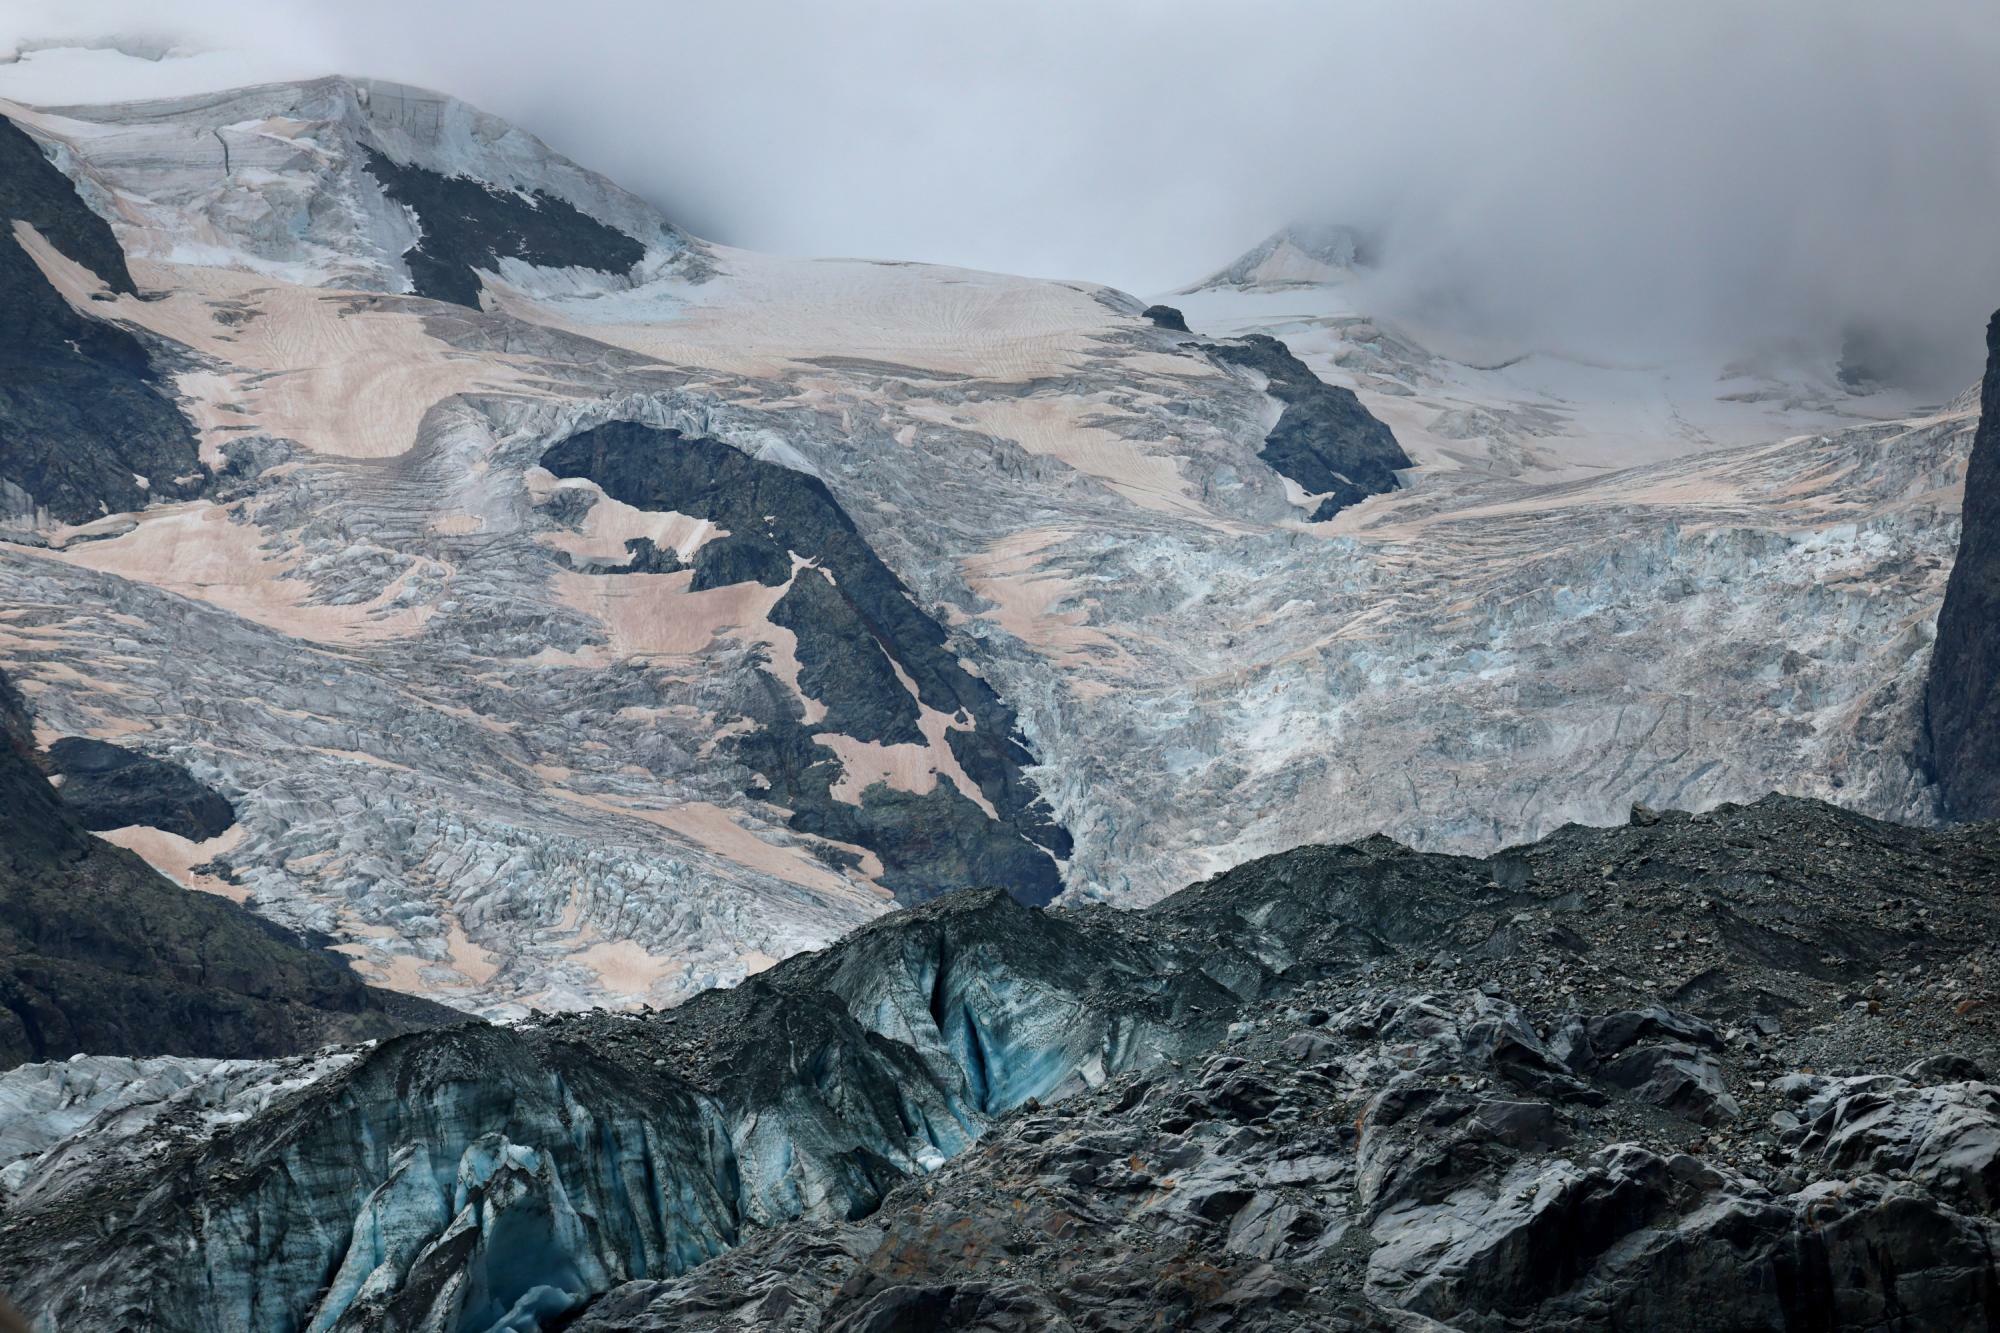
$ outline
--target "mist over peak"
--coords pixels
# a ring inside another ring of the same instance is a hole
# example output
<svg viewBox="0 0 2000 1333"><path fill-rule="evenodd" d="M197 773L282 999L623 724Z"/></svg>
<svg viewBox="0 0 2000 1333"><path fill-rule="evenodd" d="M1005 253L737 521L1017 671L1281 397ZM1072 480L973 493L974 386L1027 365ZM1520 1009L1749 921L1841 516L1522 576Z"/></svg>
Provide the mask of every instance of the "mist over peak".
<svg viewBox="0 0 2000 1333"><path fill-rule="evenodd" d="M692 232L752 249L926 260L1042 276L1097 279L1139 293L1169 292L1292 220L1350 226L1380 242L1384 298L1483 335L1630 360L1806 339L1836 352L1856 327L1890 347L1876 361L1939 391L1964 386L1977 370L1978 328L2000 293L2000 255L1983 239L1999 188L2000 103L1988 77L2000 40L1985 5L1938 0L1888 8L1836 0L1745 7L1445 4L1399 9L1280 1L1221 6L1117 1L991 7L851 3L803 8L764 1L666 9L619 0L578 0L556 21L533 5L204 1L174 8L169 33L124 50L46 49L51 41L102 47L105 33L161 32L158 8L124 0L30 1L0 20L0 95L46 104L210 90L226 84L344 72L447 90L537 134L661 206Z"/></svg>

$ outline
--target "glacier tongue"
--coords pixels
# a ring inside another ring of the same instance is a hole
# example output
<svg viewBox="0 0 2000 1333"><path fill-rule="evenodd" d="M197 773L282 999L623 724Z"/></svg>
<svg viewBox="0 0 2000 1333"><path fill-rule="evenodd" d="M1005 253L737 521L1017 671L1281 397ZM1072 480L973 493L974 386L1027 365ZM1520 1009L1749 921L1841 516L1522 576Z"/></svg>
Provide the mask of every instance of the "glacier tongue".
<svg viewBox="0 0 2000 1333"><path fill-rule="evenodd" d="M510 1028L471 1024L309 1061L250 1066L141 1061L124 1089L102 1070L101 1113L75 1142L116 1147L94 1158L60 1146L29 1157L10 1213L60 1262L13 1286L18 1297L68 1323L137 1318L172 1329L529 1329L628 1278L681 1272L738 1243L746 1230L799 1218L852 1219L871 1212L890 1188L965 1151L998 1115L1217 1040L1241 999L1209 975L1218 970L1249 995L1273 984L1260 963L1226 939L1199 951L1114 921L1027 910L998 892L964 892L909 910L734 990L712 992L668 1014L558 1016ZM62 1200L118 1201L116 1225L99 1236ZM122 1109L172 1085L161 1105L215 1105L204 1118ZM0 1077L0 1091L43 1088L50 1074L31 1069ZM39 1108L48 1092L15 1094Z"/></svg>
<svg viewBox="0 0 2000 1333"><path fill-rule="evenodd" d="M66 1275L16 1284L16 1294L67 1322L143 1317L153 1326L194 1329L414 1329L533 1328L625 1278L682 1271L738 1242L745 1226L865 1215L892 1185L965 1150L995 1115L1032 1096L1049 1096L1090 1057L1100 1071L1124 1006L1080 991L1094 972L1136 974L1159 959L1116 939L987 893L955 895L857 936L855 949L802 958L776 975L654 1017L574 1016L511 1028L468 1025L300 1066L219 1067L157 1061L133 1071L145 1087L189 1080L168 1102L215 1096L204 1089L252 1073L285 1091L252 1114L117 1121L122 1104L146 1095L131 1086L109 1095L92 1132L122 1149L95 1161L46 1151L12 1206L54 1227ZM52 1198L125 1198L109 1249L71 1229ZM850 1006L899 1027L913 1011L929 1040L895 1041L851 1016ZM0 1086L41 1087L40 1071L15 1071ZM929 1017L926 983L943 998L943 1030ZM957 1016L981 1033L971 1043L954 1036ZM921 956L935 963L929 978L901 964ZM1205 997L1210 988L1192 973L1183 983ZM249 1108L242 1091L221 1105Z"/></svg>
<svg viewBox="0 0 2000 1333"><path fill-rule="evenodd" d="M940 1265L990 1263L993 1235L1079 1245L1109 1267L1098 1299L1114 1300L1155 1240L1219 1265L1277 1257L1300 1212L1299 1239L1361 1227L1378 1238L1342 1262L1347 1288L1412 1308L1505 1309L1525 1298L1506 1278L1517 1195L1616 1184L1620 1159L1742 1172L1703 1190L1724 1199L1794 1197L1807 1216L1816 1190L1780 1177L1784 1164L1852 1184L1862 1199L1889 1180L1863 1159L1815 1160L1789 1084L1849 1110L1820 1116L1813 1135L1884 1137L1886 1153L1910 1151L1932 1115L1964 1137L1965 1171L1919 1164L1937 1188L1920 1202L1952 1227L1981 1228L1996 1102L1964 1055L1854 1081L1764 1078L1771 1051L1900 1068L1917 1032L1942 1050L1991 1040L1947 998L1992 961L1978 921L1996 871L1981 834L1882 825L1819 803L1774 797L1701 815L1638 810L1618 829L1572 828L1486 861L1415 852L1385 839L1297 850L1237 868L1142 911L1029 909L997 891L954 893L869 924L836 945L665 1013L561 1015L506 1027L469 1023L288 1063L71 1069L99 1113L61 1145L28 1148L0 1229L0 1283L50 1327L138 1326L176 1332L545 1329L629 1280L676 1278L742 1245L756 1252L877 1216L919 1228L880 1256L876 1284L812 1300L864 1300ZM1888 956L1934 981L1885 1018L1847 1000ZM1530 1297L1585 1301L1624 1270L1592 1249L1573 1273L1538 1276ZM1439 1289L1436 1232L1459 1225L1492 1276ZM0 1075L0 1104L39 1113L64 1073L46 1068ZM1003 1184L932 1200L932 1177L958 1189L971 1171L1025 1172L1032 1210ZM1278 1234L1223 1244L1258 1190ZM1790 1130L1739 1154L1721 1139L1755 1134L1748 1107ZM1841 1122L1892 1093L1901 1119ZM1091 1283L1063 1261L1022 1280ZM1653 1209L1622 1218L1600 1241L1653 1226ZM1759 1234L1792 1228L1790 1207L1762 1209ZM681 1301L702 1279L627 1292ZM1701 1163L1680 1148L1697 1131L1715 1135ZM609 1320L636 1314L623 1296L592 1309ZM1946 1275L1950 1257L1918 1251L1911 1262ZM1956 1086L1918 1098L1905 1086L1924 1078ZM1757 1260L1735 1258L1714 1270L1755 1275ZM1548 1160L1575 1139L1602 1152ZM1099 1204L1136 1225L1092 1224ZM1230 1160L1262 1161L1251 1185ZM713 1281L742 1280L726 1258Z"/></svg>

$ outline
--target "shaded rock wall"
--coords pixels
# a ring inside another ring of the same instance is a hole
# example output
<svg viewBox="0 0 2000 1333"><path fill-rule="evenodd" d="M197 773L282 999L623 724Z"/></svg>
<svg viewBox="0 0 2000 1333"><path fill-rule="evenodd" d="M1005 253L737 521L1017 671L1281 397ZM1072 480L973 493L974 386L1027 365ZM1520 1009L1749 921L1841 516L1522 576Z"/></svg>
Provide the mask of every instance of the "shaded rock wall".
<svg viewBox="0 0 2000 1333"><path fill-rule="evenodd" d="M1981 388L1979 424L1966 471L1961 539L1939 615L1925 698L1925 734L1941 812L1949 819L1989 819L2000 817L2000 313L1987 328L1988 363Z"/></svg>
<svg viewBox="0 0 2000 1333"><path fill-rule="evenodd" d="M48 751L49 765L64 778L61 799L72 817L89 830L106 830L139 824L159 828L198 843L217 836L235 823L235 810L224 796L201 783L179 765L104 741L83 737L64 737L51 744Z"/></svg>
<svg viewBox="0 0 2000 1333"><path fill-rule="evenodd" d="M60 253L91 271L116 293L135 292L125 258L108 224L84 203L67 177L45 158L37 142L6 117L0 117L0 309L6 312L0 323L0 484L0 520L34 521L39 513L73 524L145 506L149 499L191 497L207 480L192 429L162 390L144 345L126 329L80 315L48 281L15 234L16 224L32 226Z"/></svg>

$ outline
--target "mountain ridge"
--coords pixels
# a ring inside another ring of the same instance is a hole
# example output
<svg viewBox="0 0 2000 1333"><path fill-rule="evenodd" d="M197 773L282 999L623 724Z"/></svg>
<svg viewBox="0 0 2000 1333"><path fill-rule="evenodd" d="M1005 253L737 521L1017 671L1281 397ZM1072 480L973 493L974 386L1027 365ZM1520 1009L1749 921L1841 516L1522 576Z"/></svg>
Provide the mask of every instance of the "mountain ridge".
<svg viewBox="0 0 2000 1333"><path fill-rule="evenodd" d="M1950 998L1993 949L1968 929L1997 883L1990 828L1934 832L1888 826L1811 802L1776 797L1703 815L1635 810L1623 829L1570 828L1487 860L1416 853L1385 839L1285 853L1231 870L1143 912L1033 911L996 892L953 893L866 926L833 947L667 1013L562 1015L399 1038L327 1065L249 1115L203 1123L131 1107L13 1169L0 1265L30 1310L72 1321L143 1317L160 1329L474 1327L576 1316L606 1331L794 1314L812 1328L888 1304L973 1328L1004 1282L1044 1320L1144 1320L1161 1307L1218 1310L1227 1327L1390 1327L1399 1308L1478 1327L1604 1306L1690 1318L1707 1295L1656 1281L1681 1247L1696 1246L1727 1289L1731 1326L1815 1310L1849 1323L1916 1283L1940 1314L1982 1309L1994 1287L1963 1264L1990 1226L2000 1094L1981 1080L1996 1051L1990 1018ZM1833 1196L1842 1276L1767 1280ZM1902 1186L1883 1173L1929 1136L1950 1133L1959 1167L1917 1163ZM1575 1264L1537 1265L1526 1238L1551 1232L1579 1241ZM1218 1280L1181 1292L1166 1256L1192 1247ZM1872 1132L1845 1127L1885 1096L1910 1120ZM1835 1072L1768 1084L1780 1052L1786 1065L1827 1061ZM1752 1115L1803 1103L1811 1119L1760 1130ZM1938 1059L1891 1077L1909 1035ZM802 1266L783 1256L831 1240L833 1263ZM74 1205L119 1201L109 1234ZM1597 1191L1645 1205L1594 1213ZM1455 1250L1426 1241L1435 1226L1454 1226Z"/></svg>

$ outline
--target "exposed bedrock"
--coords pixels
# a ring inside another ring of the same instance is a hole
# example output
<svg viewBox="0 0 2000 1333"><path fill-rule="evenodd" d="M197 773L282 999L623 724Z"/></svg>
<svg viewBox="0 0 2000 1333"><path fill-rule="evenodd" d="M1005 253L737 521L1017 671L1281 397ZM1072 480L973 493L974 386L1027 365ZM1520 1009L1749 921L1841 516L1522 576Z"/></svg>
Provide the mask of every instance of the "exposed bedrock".
<svg viewBox="0 0 2000 1333"><path fill-rule="evenodd" d="M1279 340L1259 333L1237 339L1200 346L1216 360L1262 373L1268 382L1267 391L1284 406L1278 421L1269 433L1258 455L1274 470L1299 485L1308 496L1322 497L1310 519L1319 522L1370 496L1397 489L1396 471L1414 466L1388 427L1365 408L1352 390L1324 383Z"/></svg>
<svg viewBox="0 0 2000 1333"><path fill-rule="evenodd" d="M51 1099L45 1070L0 1078L0 1143L11 1143L0 1281L55 1326L175 1330L1151 1328L1161 1313L1200 1328L1637 1327L1979 1327L1996 1307L2000 1138L1990 942L1976 929L2000 880L1990 829L1917 831L1776 797L1703 815L1640 812L1622 829L1572 828L1488 860L1416 853L1386 840L1298 850L1239 867L1141 912L1030 910L995 892L953 894L869 924L836 945L665 1013L569 1015L411 1035L305 1067L147 1073L130 1092L83 1073L75 1095L107 1113L54 1145L11 1127Z"/></svg>
<svg viewBox="0 0 2000 1333"><path fill-rule="evenodd" d="M286 1054L329 1042L381 1036L458 1017L443 1006L365 986L342 959L222 898L185 889L158 874L136 855L91 836L38 766L25 709L10 683L0 675L0 1067L76 1053L236 1057ZM228 806L183 808L179 792L156 789L104 794L85 806L101 813L121 798L166 802L166 809L124 806L117 818L144 813L219 818Z"/></svg>
<svg viewBox="0 0 2000 1333"><path fill-rule="evenodd" d="M79 314L45 276L27 248L35 233L63 257L85 268L114 292L133 295L135 287L111 227L82 201L70 180L45 157L38 143L9 119L0 119L0 322L0 523L29 526L49 518L74 524L145 506L150 498L182 498L195 494L207 478L190 425L161 389L146 349L127 329Z"/></svg>
<svg viewBox="0 0 2000 1333"><path fill-rule="evenodd" d="M50 767L63 778L62 800L74 818L87 829L104 831L138 824L158 828L198 843L217 836L235 823L235 811L227 798L198 781L181 766L112 743L84 737L64 737L51 744L48 751Z"/></svg>
<svg viewBox="0 0 2000 1333"><path fill-rule="evenodd" d="M1942 814L1951 819L2000 819L2000 314L1995 315L1987 331L1988 361L1980 392L1980 418L1966 472L1960 543L1939 614L1925 697L1925 735Z"/></svg>
<svg viewBox="0 0 2000 1333"><path fill-rule="evenodd" d="M537 188L529 198L469 176L447 175L414 165L397 162L373 148L364 148L367 170L379 181L389 198L412 209L421 232L419 243L403 255L416 294L477 309L482 286L477 271L497 272L506 258L545 268L585 268L609 274L626 274L645 257L645 246L632 237L592 217L565 200Z"/></svg>
<svg viewBox="0 0 2000 1333"><path fill-rule="evenodd" d="M596 574L671 573L681 570L682 564L676 551L670 548L659 548L650 538L638 537L625 540L625 558L621 561L576 559L561 551L554 553L558 563L583 573Z"/></svg>
<svg viewBox="0 0 2000 1333"><path fill-rule="evenodd" d="M694 555L694 590L752 582L785 589L769 618L794 636L797 693L766 670L772 688L744 704L757 728L725 743L756 777L748 792L789 810L793 828L876 852L884 864L883 884L907 902L959 887L1000 886L1028 903L1047 903L1062 888L1056 859L1068 855L1071 842L1024 771L1035 762L1019 736L1015 714L986 681L963 667L942 626L920 608L818 478L712 440L630 422L614 422L572 435L543 454L541 464L559 477L588 477L613 499L643 510L676 512L713 523L725 534L703 545ZM943 744L985 805L946 780L919 794L873 783L856 803L833 798L844 771L833 749L814 738L829 735L885 746L925 744L925 709L948 718ZM806 699L824 711L807 723Z"/></svg>

